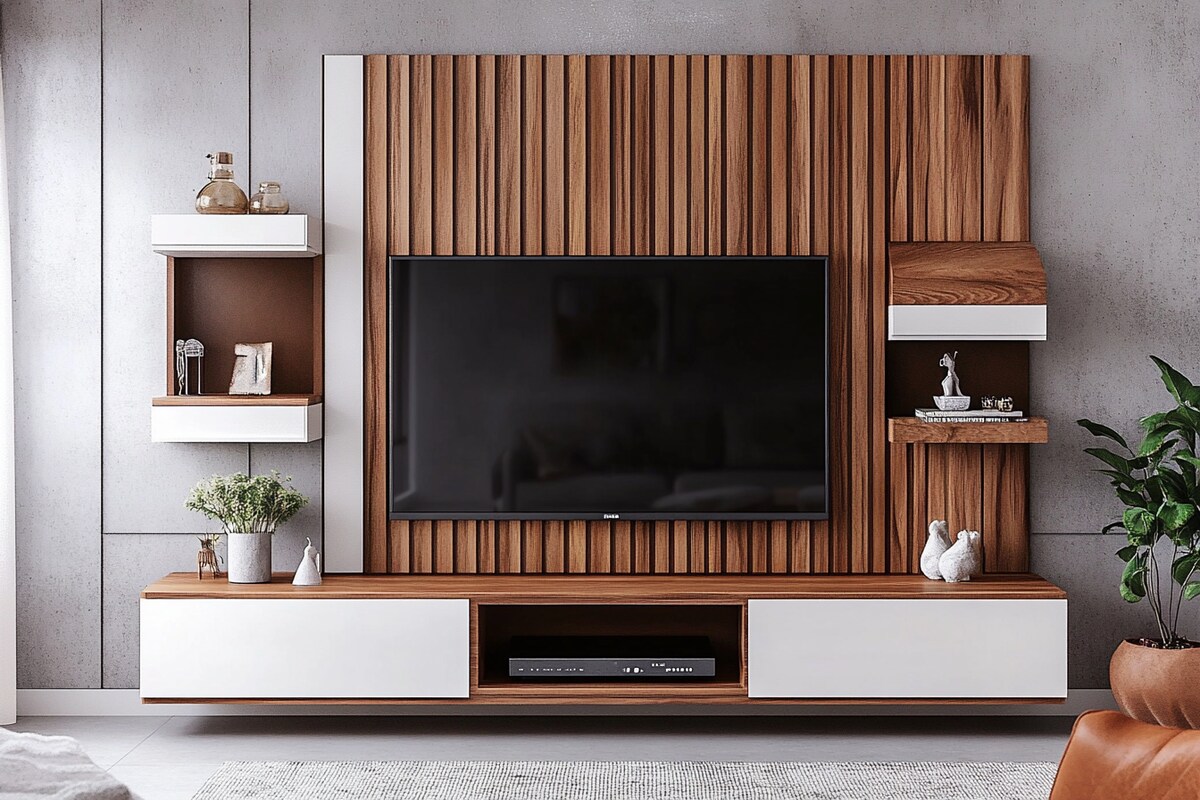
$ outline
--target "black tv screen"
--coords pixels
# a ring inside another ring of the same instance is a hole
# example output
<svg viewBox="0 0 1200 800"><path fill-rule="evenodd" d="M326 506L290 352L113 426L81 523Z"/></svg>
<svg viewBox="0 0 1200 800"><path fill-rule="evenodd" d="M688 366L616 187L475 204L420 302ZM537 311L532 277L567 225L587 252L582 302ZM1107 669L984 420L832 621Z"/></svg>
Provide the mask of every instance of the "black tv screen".
<svg viewBox="0 0 1200 800"><path fill-rule="evenodd" d="M820 257L392 257L389 266L389 476L392 519L824 519L828 517L827 260Z"/></svg>

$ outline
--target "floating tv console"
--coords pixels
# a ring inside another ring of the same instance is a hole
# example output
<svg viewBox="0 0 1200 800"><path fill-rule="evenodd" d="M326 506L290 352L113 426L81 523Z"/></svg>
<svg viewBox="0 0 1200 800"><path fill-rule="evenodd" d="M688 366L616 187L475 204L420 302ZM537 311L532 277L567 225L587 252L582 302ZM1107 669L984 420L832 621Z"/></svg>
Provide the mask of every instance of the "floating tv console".
<svg viewBox="0 0 1200 800"><path fill-rule="evenodd" d="M1066 695L1066 597L1062 590L1034 575L990 575L963 585L934 582L919 576L329 576L320 587L294 588L284 575L265 585L234 585L179 572L145 588L141 602L141 694L145 703L244 702L330 703L605 704L904 703L1062 702ZM609 682L533 683L508 677L507 649L514 636L704 636L709 640L716 663L714 676L685 682ZM197 630L220 632L218 637L197 637Z"/></svg>

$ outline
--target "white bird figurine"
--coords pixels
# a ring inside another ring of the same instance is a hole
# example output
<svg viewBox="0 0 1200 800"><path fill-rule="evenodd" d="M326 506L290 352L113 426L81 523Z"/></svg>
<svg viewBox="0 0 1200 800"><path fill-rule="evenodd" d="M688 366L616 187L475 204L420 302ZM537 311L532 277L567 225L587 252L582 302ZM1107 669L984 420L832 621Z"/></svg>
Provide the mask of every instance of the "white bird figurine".
<svg viewBox="0 0 1200 800"><path fill-rule="evenodd" d="M944 520L934 520L928 527L928 538L920 559L921 570L926 577L932 580L937 580L943 578L939 568L939 561L942 556L952 545L948 533L948 523Z"/></svg>
<svg viewBox="0 0 1200 800"><path fill-rule="evenodd" d="M320 566L320 555L309 537L304 552L304 556L295 573L292 583L297 586L314 586L321 585L322 581Z"/></svg>
<svg viewBox="0 0 1200 800"><path fill-rule="evenodd" d="M982 567L981 536L978 531L964 531L958 533L957 540L952 547L941 556L938 566L944 580L951 582L970 581L972 577L981 573Z"/></svg>

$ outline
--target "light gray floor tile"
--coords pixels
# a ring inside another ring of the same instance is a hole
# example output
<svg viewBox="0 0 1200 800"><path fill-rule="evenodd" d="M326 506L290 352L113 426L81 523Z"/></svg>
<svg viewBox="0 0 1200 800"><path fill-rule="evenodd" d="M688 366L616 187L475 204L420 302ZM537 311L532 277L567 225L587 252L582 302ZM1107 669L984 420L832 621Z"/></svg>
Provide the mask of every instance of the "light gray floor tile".
<svg viewBox="0 0 1200 800"><path fill-rule="evenodd" d="M111 775L124 783L142 800L190 800L216 769L216 765L178 764L153 766L119 765L108 769Z"/></svg>
<svg viewBox="0 0 1200 800"><path fill-rule="evenodd" d="M168 718L162 717L22 717L8 729L20 732L32 732L48 735L62 735L69 736L79 741L85 752L98 765L106 768L115 764L164 724Z"/></svg>
<svg viewBox="0 0 1200 800"><path fill-rule="evenodd" d="M174 717L124 757L119 765L219 764L227 760L521 760L882 761L909 760L956 761L1058 761L1072 724L1070 718L785 718L763 719L665 718L485 718Z"/></svg>

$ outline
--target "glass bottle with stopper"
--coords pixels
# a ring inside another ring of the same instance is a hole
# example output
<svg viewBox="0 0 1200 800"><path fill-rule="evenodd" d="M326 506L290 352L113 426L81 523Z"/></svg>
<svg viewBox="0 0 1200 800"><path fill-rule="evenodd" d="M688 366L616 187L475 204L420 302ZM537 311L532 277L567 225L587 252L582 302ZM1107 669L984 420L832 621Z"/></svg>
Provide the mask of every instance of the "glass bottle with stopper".
<svg viewBox="0 0 1200 800"><path fill-rule="evenodd" d="M248 203L246 195L234 181L232 152L218 151L205 156L210 160L209 182L200 190L196 198L196 211L202 214L246 214L248 210Z"/></svg>
<svg viewBox="0 0 1200 800"><path fill-rule="evenodd" d="M249 210L251 214L287 214L290 207L287 198L282 194L280 183L276 181L264 181L259 183L259 190L251 197Z"/></svg>

